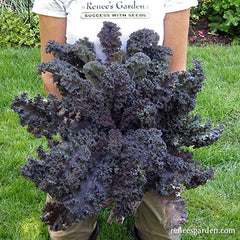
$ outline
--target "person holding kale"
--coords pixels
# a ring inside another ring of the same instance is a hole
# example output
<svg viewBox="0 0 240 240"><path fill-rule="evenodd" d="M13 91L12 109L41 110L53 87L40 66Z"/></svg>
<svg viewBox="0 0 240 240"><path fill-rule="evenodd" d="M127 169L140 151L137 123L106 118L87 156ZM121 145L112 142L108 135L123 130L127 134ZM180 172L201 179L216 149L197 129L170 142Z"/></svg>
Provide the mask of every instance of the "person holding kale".
<svg viewBox="0 0 240 240"><path fill-rule="evenodd" d="M49 40L54 40L60 44L69 43L73 43L80 38L88 37L90 41L94 42L94 49L98 58L104 61L106 57L102 50L97 34L104 21L111 21L117 24L121 28L122 34L121 38L123 50L125 50L129 34L139 29L146 28L151 29L158 33L160 37L159 43L164 46L172 48L174 55L169 57L171 61L168 71L182 71L186 70L187 45L189 22L190 8L197 5L197 0L165 0L159 1L151 0L147 1L139 0L130 1L122 0L123 1L115 0L110 1L98 0L87 1L83 0L35 0L33 8L33 12L39 14L40 31L41 41L41 61L47 62L54 57L45 52L45 46ZM175 239L179 238L179 234L174 234L164 228L162 221L164 214L161 203L151 194L147 192L137 210L135 216L135 225L134 230L136 239L148 240ZM84 221L78 222L67 228L63 231L49 231L52 240L95 240L98 234L97 216L93 216ZM60 100L61 95L55 84L53 83L51 73L46 72L42 77L44 88L46 93L55 93ZM47 201L54 201L49 195Z"/></svg>

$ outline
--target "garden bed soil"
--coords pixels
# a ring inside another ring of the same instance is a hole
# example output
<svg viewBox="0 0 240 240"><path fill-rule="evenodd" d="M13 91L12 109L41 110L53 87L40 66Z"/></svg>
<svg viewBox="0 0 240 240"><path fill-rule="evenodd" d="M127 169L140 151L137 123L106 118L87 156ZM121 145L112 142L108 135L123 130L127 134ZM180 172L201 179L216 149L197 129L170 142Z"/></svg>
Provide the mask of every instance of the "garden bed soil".
<svg viewBox="0 0 240 240"><path fill-rule="evenodd" d="M204 46L208 44L212 44L225 45L229 44L232 42L233 38L225 33L220 32L216 33L211 33L208 26L209 21L208 20L203 18L198 21L194 23L190 23L188 40L190 45L195 45Z"/></svg>

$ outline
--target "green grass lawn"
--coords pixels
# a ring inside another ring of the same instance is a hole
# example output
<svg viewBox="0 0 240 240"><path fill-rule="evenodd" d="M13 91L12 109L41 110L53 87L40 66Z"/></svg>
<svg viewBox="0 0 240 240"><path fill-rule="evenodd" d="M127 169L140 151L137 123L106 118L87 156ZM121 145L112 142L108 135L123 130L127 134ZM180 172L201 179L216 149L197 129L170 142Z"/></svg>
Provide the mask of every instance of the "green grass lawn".
<svg viewBox="0 0 240 240"><path fill-rule="evenodd" d="M194 157L207 166L213 166L216 170L215 180L209 181L206 185L193 190L184 191L188 201L187 205L189 214L189 220L182 228L182 239L240 239L240 152L239 148L240 138L240 76L239 72L240 64L240 46L223 47L219 46L208 46L204 48L198 47L189 47L188 67L191 67L191 58L199 58L205 71L206 79L202 91L198 95L196 111L200 113L204 120L211 118L214 124L224 123L226 127L221 140L211 146L194 150ZM17 115L10 109L10 105L15 95L27 91L32 98L36 93L44 94L40 76L36 76L35 71L40 61L40 49L0 49L0 240L48 240L47 228L39 219L45 201L46 195L19 174L19 168L25 163L26 155L36 156L36 149L41 144L46 146L46 141L42 139L36 139L27 133L26 129L20 126ZM98 219L100 230L98 240L133 240L132 229L134 218L127 218L123 225L110 225L106 223L110 209L104 209ZM207 233L211 231L223 230L227 231L229 229L234 229L235 233ZM193 231L198 231L198 236L190 233ZM206 233L199 233L201 231Z"/></svg>

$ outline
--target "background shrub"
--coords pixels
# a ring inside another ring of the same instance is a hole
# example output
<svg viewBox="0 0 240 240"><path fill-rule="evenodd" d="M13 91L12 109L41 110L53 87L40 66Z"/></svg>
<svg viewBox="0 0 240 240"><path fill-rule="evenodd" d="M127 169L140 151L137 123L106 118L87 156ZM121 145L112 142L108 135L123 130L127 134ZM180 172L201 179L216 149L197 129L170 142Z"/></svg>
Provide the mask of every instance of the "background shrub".
<svg viewBox="0 0 240 240"><path fill-rule="evenodd" d="M233 36L236 38L240 38L240 0L220 0L222 1L216 0L198 0L199 3L197 7L192 9L191 12L191 18L193 22L193 23L200 19L201 18L207 18L209 21L209 25L210 31L214 33L219 31Z"/></svg>
<svg viewBox="0 0 240 240"><path fill-rule="evenodd" d="M2 14L0 17L0 47L4 47L25 46L40 46L40 37L39 32L38 17L36 14L30 13L29 18L28 16L28 12L22 12L21 14L17 11L9 7L2 9Z"/></svg>
<svg viewBox="0 0 240 240"><path fill-rule="evenodd" d="M30 10L30 8L31 8L33 4L33 0L0 0L0 5L2 8L2 9L6 8L10 8L18 12L18 13L25 14L26 11Z"/></svg>
<svg viewBox="0 0 240 240"><path fill-rule="evenodd" d="M33 4L33 0L0 0L1 9L0 22L0 47L4 47L27 46L40 46L39 28L38 23L38 16L30 12Z"/></svg>
<svg viewBox="0 0 240 240"><path fill-rule="evenodd" d="M209 2L211 12L209 16L209 20L211 21L209 25L211 31L215 32L219 30L223 32L225 32L231 35L238 37L240 36L240 0L228 0L216 1L217 0Z"/></svg>
<svg viewBox="0 0 240 240"><path fill-rule="evenodd" d="M200 0L198 0L198 5L196 7L192 8L191 9L191 15L190 17L193 24L197 24L195 23L203 17L207 16L209 14L210 4L209 6L210 1Z"/></svg>

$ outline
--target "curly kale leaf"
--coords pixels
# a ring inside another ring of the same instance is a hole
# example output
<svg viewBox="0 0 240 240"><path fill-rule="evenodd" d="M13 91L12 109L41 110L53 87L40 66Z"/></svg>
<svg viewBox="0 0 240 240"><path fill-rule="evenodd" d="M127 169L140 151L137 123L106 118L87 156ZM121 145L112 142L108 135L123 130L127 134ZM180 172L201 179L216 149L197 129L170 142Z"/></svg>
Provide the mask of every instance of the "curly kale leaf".
<svg viewBox="0 0 240 240"><path fill-rule="evenodd" d="M45 151L41 145L38 149L38 159L27 157L28 163L21 168L21 174L34 183L38 188L47 193L56 200L46 204L43 210L44 215L41 219L49 225L51 229L56 231L64 229L74 223L85 219L90 216L99 214L99 205L106 205L109 199L115 203L109 220L133 215L143 198L150 195L159 203L160 202L166 214L164 218L164 224L166 228L177 228L187 220L187 213L185 207L185 199L173 197L182 192L181 187L195 188L213 178L214 173L212 168L204 169L199 161L193 161L193 154L181 149L186 146L201 147L212 144L220 138L223 130L223 125L213 128L210 120L203 123L200 115L190 113L195 109L197 93L201 90L204 74L200 62L195 59L193 68L182 72L167 72L169 61L168 55L172 55L171 49L158 45L159 37L154 31L146 29L139 30L131 34L128 41L126 53L121 51L120 30L116 24L104 21L104 25L98 36L108 60L104 63L96 58L93 49L93 44L86 39L81 39L74 44L65 44L61 45L53 41L48 42L47 51L54 54L56 58L47 63L42 63L38 69L38 73L49 71L53 74L53 78L63 97L58 101L56 96L49 94L46 100L39 95L30 100L25 92L21 97L16 96L10 108L19 114L20 122L23 126L28 126L27 130L36 137L46 136L50 152ZM55 135L59 136L59 141L53 140Z"/></svg>
<svg viewBox="0 0 240 240"><path fill-rule="evenodd" d="M11 107L14 111L18 113L20 120L21 126L28 126L27 130L37 138L44 136L48 139L52 139L52 136L58 134L58 127L61 123L62 119L58 115L61 109L61 104L57 101L57 97L51 94L50 94L45 102L44 98L38 93L34 99L28 99L28 93L23 93L20 97L15 95L15 100L12 102Z"/></svg>
<svg viewBox="0 0 240 240"><path fill-rule="evenodd" d="M141 29L137 31L130 34L129 39L127 42L127 48L126 53L128 57L133 55L139 52L143 53L148 56L151 60L150 64L148 67L148 76L156 76L162 71L167 71L170 63L170 59L167 57L173 55L171 48L160 46L158 45L159 39L159 35L155 32L153 30L147 29Z"/></svg>
<svg viewBox="0 0 240 240"><path fill-rule="evenodd" d="M212 128L212 122L209 118L206 122L202 122L202 118L199 114L193 115L194 114L190 115L185 119L183 119L183 123L182 128L178 128L178 134L176 134L174 141L175 141L175 145L182 146L192 146L195 148L199 148L204 146L211 145L219 139L221 138L221 134L224 128L224 125L222 124L215 128Z"/></svg>
<svg viewBox="0 0 240 240"><path fill-rule="evenodd" d="M86 63L83 67L83 73L84 73L86 78L90 80L91 80L94 85L96 89L99 89L101 87L99 86L102 81L103 75L105 73L106 69L106 67L97 61L93 61Z"/></svg>
<svg viewBox="0 0 240 240"><path fill-rule="evenodd" d="M65 61L76 67L81 69L85 63L95 60L95 54L94 47L93 43L89 42L87 38L83 38L85 39L79 39L76 43L72 44L68 44L68 43L62 45L57 42L53 40L49 40L47 45L46 46L46 53L51 53L57 58L60 60Z"/></svg>
<svg viewBox="0 0 240 240"><path fill-rule="evenodd" d="M81 75L77 68L69 63L66 62L58 59L52 59L48 62L43 62L38 68L37 73L40 74L47 71L53 73L53 79L57 84L57 86L63 96L67 94L73 94L77 92L78 92L81 87Z"/></svg>
<svg viewBox="0 0 240 240"><path fill-rule="evenodd" d="M153 50L156 46L157 47L159 39L159 35L155 32L153 30L147 29L143 29L139 30L130 34L129 39L127 42L127 54L132 55L136 53L137 52L143 52L144 54L144 50L147 49L152 48Z"/></svg>
<svg viewBox="0 0 240 240"><path fill-rule="evenodd" d="M122 34L121 35L120 28L114 23L105 21L103 26L101 30L98 34L97 37L98 35L101 44L103 48L103 52L106 54L108 62L109 61L111 61L118 52L119 54L122 44L120 38Z"/></svg>
<svg viewBox="0 0 240 240"><path fill-rule="evenodd" d="M141 82L142 78L146 77L147 73L147 69L151 61L151 59L143 53L140 52L135 54L131 57L125 62L125 68L126 68L131 79L135 81L136 83Z"/></svg>

